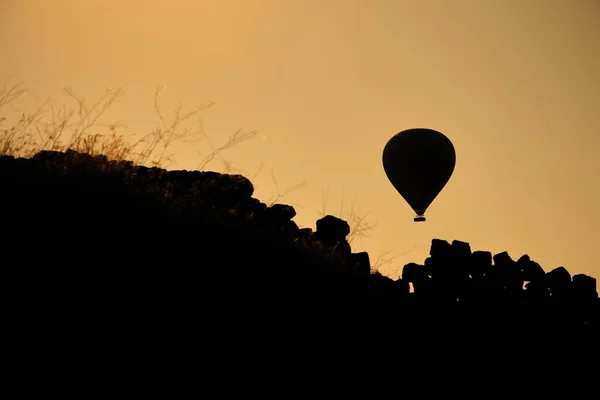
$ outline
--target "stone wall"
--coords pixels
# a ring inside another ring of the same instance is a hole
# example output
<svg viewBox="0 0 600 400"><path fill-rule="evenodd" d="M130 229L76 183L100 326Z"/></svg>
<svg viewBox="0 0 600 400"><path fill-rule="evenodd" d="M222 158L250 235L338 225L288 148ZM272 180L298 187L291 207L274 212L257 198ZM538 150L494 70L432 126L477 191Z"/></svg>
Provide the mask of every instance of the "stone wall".
<svg viewBox="0 0 600 400"><path fill-rule="evenodd" d="M3 264L15 300L15 310L26 310L38 320L71 323L75 314L81 323L97 323L98 319L131 325L160 320L162 324L231 327L252 326L259 330L314 326L356 330L366 326L397 330L409 326L417 330L454 322L467 326L537 326L598 327L599 304L595 279L585 275L572 276L562 267L546 272L526 255L514 260L505 252L494 255L485 251L472 251L467 242L432 239L430 255L423 264L411 263L404 267L402 277L396 281L371 271L367 252L353 253L346 237L350 230L348 223L330 214L316 222L316 230L300 229L293 220L295 208L282 204L266 205L253 197L253 184L243 176L194 171L173 171L145 167L69 151L65 153L42 151L31 159L0 157L1 205L3 212Z"/></svg>

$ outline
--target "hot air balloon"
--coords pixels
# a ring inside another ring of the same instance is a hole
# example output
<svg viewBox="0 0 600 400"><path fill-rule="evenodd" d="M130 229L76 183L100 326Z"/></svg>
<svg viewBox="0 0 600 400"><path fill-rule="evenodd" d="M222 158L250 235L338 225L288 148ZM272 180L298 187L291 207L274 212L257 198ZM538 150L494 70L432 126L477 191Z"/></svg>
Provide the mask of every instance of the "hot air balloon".
<svg viewBox="0 0 600 400"><path fill-rule="evenodd" d="M424 213L446 184L454 171L456 159L455 149L450 140L443 134L435 130L423 128L415 128L403 131L393 136L387 143L383 151L383 164L386 175L395 188L416 213L415 222L426 221Z"/></svg>

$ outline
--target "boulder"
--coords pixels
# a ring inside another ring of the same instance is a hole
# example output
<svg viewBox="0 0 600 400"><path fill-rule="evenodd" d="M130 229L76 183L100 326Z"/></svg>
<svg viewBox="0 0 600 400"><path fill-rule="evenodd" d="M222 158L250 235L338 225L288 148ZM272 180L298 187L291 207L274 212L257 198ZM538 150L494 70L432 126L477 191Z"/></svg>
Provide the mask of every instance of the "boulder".
<svg viewBox="0 0 600 400"><path fill-rule="evenodd" d="M266 212L267 217L272 223L277 224L282 224L290 220L295 217L296 213L294 207L289 205L281 204L274 204L269 207L267 207Z"/></svg>
<svg viewBox="0 0 600 400"><path fill-rule="evenodd" d="M566 294L570 288L571 282L571 275L565 268L561 266L554 269L546 274L546 282L547 286L551 291L553 296Z"/></svg>
<svg viewBox="0 0 600 400"><path fill-rule="evenodd" d="M324 244L332 244L338 241L344 241L350 232L350 225L345 221L332 215L328 215L316 221L316 235Z"/></svg>
<svg viewBox="0 0 600 400"><path fill-rule="evenodd" d="M351 254L351 262L354 269L361 275L369 275L371 271L370 260L368 252L360 252Z"/></svg>
<svg viewBox="0 0 600 400"><path fill-rule="evenodd" d="M402 279L408 282L414 283L428 278L424 266L414 263L407 263L403 268L402 275Z"/></svg>
<svg viewBox="0 0 600 400"><path fill-rule="evenodd" d="M572 290L574 295L579 298L588 299L593 299L598 297L597 287L597 283L595 278L589 276L584 274L575 274L572 279Z"/></svg>
<svg viewBox="0 0 600 400"><path fill-rule="evenodd" d="M394 286L397 294L401 296L408 296L410 292L410 283L401 278L398 278L398 279L394 281Z"/></svg>
<svg viewBox="0 0 600 400"><path fill-rule="evenodd" d="M514 261L509 255L507 251L503 251L503 252L498 253L493 256L494 265L500 267L510 265L515 262Z"/></svg>
<svg viewBox="0 0 600 400"><path fill-rule="evenodd" d="M536 262L529 259L528 256L525 260L522 256L517 262L517 263L521 269L522 275L524 281L535 281L543 279L545 275L545 272L541 266Z"/></svg>
<svg viewBox="0 0 600 400"><path fill-rule="evenodd" d="M488 268L492 265L492 256L491 252L487 251L473 251L471 258L471 266L470 273L473 278L479 278L483 276Z"/></svg>
<svg viewBox="0 0 600 400"><path fill-rule="evenodd" d="M469 243L457 240L453 240L451 246L451 257L456 259L465 260L470 258L471 254L471 249Z"/></svg>
<svg viewBox="0 0 600 400"><path fill-rule="evenodd" d="M444 240L434 238L431 243L430 254L431 258L447 259L451 256L451 244Z"/></svg>

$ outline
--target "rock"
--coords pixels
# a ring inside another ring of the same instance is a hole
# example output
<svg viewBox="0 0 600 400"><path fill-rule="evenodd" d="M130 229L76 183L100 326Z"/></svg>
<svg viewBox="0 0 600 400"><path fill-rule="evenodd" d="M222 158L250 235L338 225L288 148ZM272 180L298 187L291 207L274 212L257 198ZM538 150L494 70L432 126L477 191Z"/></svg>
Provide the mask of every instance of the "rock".
<svg viewBox="0 0 600 400"><path fill-rule="evenodd" d="M368 252L360 252L351 254L351 261L354 269L361 275L369 275L371 271L370 260Z"/></svg>
<svg viewBox="0 0 600 400"><path fill-rule="evenodd" d="M288 205L280 204L274 204L266 209L266 213L268 217L273 223L278 224L282 224L290 220L295 217L296 213L294 207Z"/></svg>
<svg viewBox="0 0 600 400"><path fill-rule="evenodd" d="M472 257L473 263L478 265L478 266L486 268L492 265L492 256L491 252L487 251L476 251L472 253Z"/></svg>
<svg viewBox="0 0 600 400"><path fill-rule="evenodd" d="M453 240L451 246L451 257L456 259L465 260L470 258L471 254L471 249L469 243L457 240Z"/></svg>
<svg viewBox="0 0 600 400"><path fill-rule="evenodd" d="M236 207L239 211L241 215L242 213L246 222L260 225L263 216L266 212L267 208L266 204L260 202L260 201L251 198L246 202L239 202Z"/></svg>
<svg viewBox="0 0 600 400"><path fill-rule="evenodd" d="M314 234L313 230L310 228L300 228L298 232L297 240L306 243L307 243L313 240Z"/></svg>
<svg viewBox="0 0 600 400"><path fill-rule="evenodd" d="M310 228L300 228L297 233L295 238L293 240L294 244L300 248L306 250L310 249L314 236L313 230Z"/></svg>
<svg viewBox="0 0 600 400"><path fill-rule="evenodd" d="M254 190L253 185L250 180L245 177L241 175L231 175L223 174L220 182L223 186L224 190L230 195L236 198L242 199L246 199L252 197Z"/></svg>
<svg viewBox="0 0 600 400"><path fill-rule="evenodd" d="M217 201L224 206L228 206L242 200L248 199L253 195L254 188L251 182L246 178L240 175L234 175L222 174L210 171L201 172L201 181L197 186L202 196L208 197Z"/></svg>
<svg viewBox="0 0 600 400"><path fill-rule="evenodd" d="M430 251L430 255L432 258L447 259L450 257L451 251L451 245L447 241L433 238L432 241Z"/></svg>
<svg viewBox="0 0 600 400"><path fill-rule="evenodd" d="M547 286L550 290L553 296L560 295L567 293L570 287L571 283L571 276L565 268L561 266L554 269L546 274L546 282Z"/></svg>
<svg viewBox="0 0 600 400"><path fill-rule="evenodd" d="M453 281L452 285L464 287L466 285L469 278L470 271L471 253L470 245L465 242L454 240L451 245L451 254L448 266L449 279Z"/></svg>
<svg viewBox="0 0 600 400"><path fill-rule="evenodd" d="M595 278L589 276L584 274L575 274L572 279L572 289L575 296L579 298L586 299L593 299L598 297L597 287L597 283Z"/></svg>
<svg viewBox="0 0 600 400"><path fill-rule="evenodd" d="M299 230L299 228L295 221L289 220L283 224L281 228L281 232L287 240L292 240L297 237Z"/></svg>
<svg viewBox="0 0 600 400"><path fill-rule="evenodd" d="M351 249L349 243L345 241L340 241L332 245L327 248L327 252L330 260L335 263L342 264L346 264L349 262L351 255Z"/></svg>
<svg viewBox="0 0 600 400"><path fill-rule="evenodd" d="M389 288L393 282L391 279L383 275L379 271L375 271L374 273L370 274L369 279L369 289L372 295L380 300L385 298ZM385 306L389 306L389 304L384 304Z"/></svg>
<svg viewBox="0 0 600 400"><path fill-rule="evenodd" d="M427 257L424 261L424 269L428 276L434 276L437 270L440 265L440 263L436 263L436 261L431 257Z"/></svg>
<svg viewBox="0 0 600 400"><path fill-rule="evenodd" d="M522 276L524 281L535 281L543 279L545 275L545 272L541 266L536 262L529 260L529 257L527 257L526 261L523 261L523 256L516 262L520 267L522 272Z"/></svg>
<svg viewBox="0 0 600 400"><path fill-rule="evenodd" d="M311 253L319 255L325 255L326 246L324 246L322 242L318 240L312 240L309 244L309 249Z"/></svg>
<svg viewBox="0 0 600 400"><path fill-rule="evenodd" d="M396 293L399 295L404 297L409 295L410 291L410 283L401 278L398 278L398 279L394 281L394 285Z"/></svg>
<svg viewBox="0 0 600 400"><path fill-rule="evenodd" d="M426 274L424 266L414 263L407 263L403 268L402 275L402 279L408 282L414 283L424 279L428 278L427 274Z"/></svg>
<svg viewBox="0 0 600 400"><path fill-rule="evenodd" d="M316 235L323 243L332 244L338 241L344 241L346 237L350 232L350 225L345 221L332 215L328 215L316 221Z"/></svg>
<svg viewBox="0 0 600 400"><path fill-rule="evenodd" d="M487 270L492 264L492 256L491 252L487 251L476 251L472 253L471 260L471 268L470 273L473 278L479 278L484 275Z"/></svg>
<svg viewBox="0 0 600 400"><path fill-rule="evenodd" d="M522 290L524 281L523 280L520 266L509 256L508 252L504 251L493 256L494 266L497 270L499 274L499 278L502 282L504 287L514 296L518 295L518 292Z"/></svg>
<svg viewBox="0 0 600 400"><path fill-rule="evenodd" d="M500 267L510 265L514 262L508 253L508 252L504 251L503 252L496 254L493 257L495 267L496 266Z"/></svg>

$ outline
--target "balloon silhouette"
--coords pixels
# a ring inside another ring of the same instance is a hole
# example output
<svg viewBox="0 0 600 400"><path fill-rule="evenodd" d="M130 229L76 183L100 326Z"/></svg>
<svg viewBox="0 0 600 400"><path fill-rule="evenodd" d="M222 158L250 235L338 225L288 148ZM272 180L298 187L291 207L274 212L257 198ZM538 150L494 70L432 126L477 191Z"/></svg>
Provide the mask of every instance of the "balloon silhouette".
<svg viewBox="0 0 600 400"><path fill-rule="evenodd" d="M424 213L446 184L454 171L456 159L454 146L446 136L436 130L421 128L415 128L402 131L391 138L387 143L383 151L383 164L386 175L396 189L416 213L415 222L426 221Z"/></svg>

